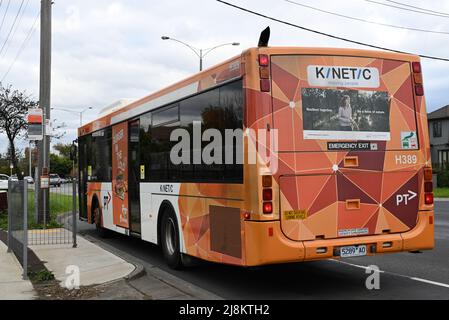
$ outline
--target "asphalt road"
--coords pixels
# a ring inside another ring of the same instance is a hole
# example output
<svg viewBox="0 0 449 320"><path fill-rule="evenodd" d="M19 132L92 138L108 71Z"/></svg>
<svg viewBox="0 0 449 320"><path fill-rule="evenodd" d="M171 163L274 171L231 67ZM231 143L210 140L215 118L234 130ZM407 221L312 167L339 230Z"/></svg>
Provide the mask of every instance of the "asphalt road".
<svg viewBox="0 0 449 320"><path fill-rule="evenodd" d="M449 202L437 202L435 207L436 211L435 222L435 234L436 246L434 250L416 254L404 253L370 257L346 259L342 261L333 260L261 267L257 269L247 269L204 262L194 267L181 271L175 271L167 268L158 247L139 240L118 235L105 239L99 239L91 226L80 222L79 230L81 234L87 234L114 247L160 268L186 281L226 299L382 299L449 299ZM365 268L371 264L380 267L380 290L368 290L365 285L368 275Z"/></svg>

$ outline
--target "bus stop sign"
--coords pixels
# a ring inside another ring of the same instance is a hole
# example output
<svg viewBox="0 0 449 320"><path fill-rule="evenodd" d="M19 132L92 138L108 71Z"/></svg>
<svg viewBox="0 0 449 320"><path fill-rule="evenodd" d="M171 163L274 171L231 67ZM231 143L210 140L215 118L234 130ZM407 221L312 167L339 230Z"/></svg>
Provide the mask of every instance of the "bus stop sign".
<svg viewBox="0 0 449 320"><path fill-rule="evenodd" d="M28 139L34 141L42 141L43 139L43 114L42 109L37 108L35 109L30 109L28 113L27 119L28 125Z"/></svg>

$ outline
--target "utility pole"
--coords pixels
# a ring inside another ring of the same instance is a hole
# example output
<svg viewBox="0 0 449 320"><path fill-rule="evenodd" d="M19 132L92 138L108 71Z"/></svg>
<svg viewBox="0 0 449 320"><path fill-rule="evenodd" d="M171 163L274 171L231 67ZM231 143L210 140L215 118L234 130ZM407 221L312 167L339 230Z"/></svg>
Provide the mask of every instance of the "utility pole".
<svg viewBox="0 0 449 320"><path fill-rule="evenodd" d="M40 87L39 102L40 106L43 110L43 116L44 136L42 141L38 143L39 156L38 165L39 181L35 182L40 184L40 176L49 174L50 137L47 135L46 128L46 121L50 119L51 111L50 101L51 93L51 33L52 7L52 0L41 0L41 26L40 49ZM48 189L43 189L39 188L38 203L38 212L39 222L44 224L50 220L49 207L49 194Z"/></svg>

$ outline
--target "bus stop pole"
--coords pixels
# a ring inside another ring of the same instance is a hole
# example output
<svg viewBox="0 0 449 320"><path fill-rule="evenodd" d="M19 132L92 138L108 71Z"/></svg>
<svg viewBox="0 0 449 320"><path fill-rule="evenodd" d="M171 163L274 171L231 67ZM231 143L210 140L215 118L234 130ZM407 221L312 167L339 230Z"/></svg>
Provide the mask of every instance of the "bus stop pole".
<svg viewBox="0 0 449 320"><path fill-rule="evenodd" d="M8 226L7 247L7 252L11 254L12 240L12 202L11 197L12 199L12 194L11 181L8 181L7 203L8 205Z"/></svg>
<svg viewBox="0 0 449 320"><path fill-rule="evenodd" d="M77 213L76 206L77 186L77 180L73 178L72 189L72 230L73 244L73 248L77 248Z"/></svg>
<svg viewBox="0 0 449 320"><path fill-rule="evenodd" d="M28 280L28 263L27 259L28 247L28 184L26 180L23 180L23 189L24 187L23 193L24 197L23 202L23 242L22 246L23 252L23 274L22 278L25 280Z"/></svg>

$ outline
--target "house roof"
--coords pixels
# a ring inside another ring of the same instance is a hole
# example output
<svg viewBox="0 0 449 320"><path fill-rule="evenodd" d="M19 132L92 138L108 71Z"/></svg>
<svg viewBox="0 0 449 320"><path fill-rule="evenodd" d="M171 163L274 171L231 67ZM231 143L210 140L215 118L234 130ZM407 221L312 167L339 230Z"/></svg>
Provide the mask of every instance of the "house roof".
<svg viewBox="0 0 449 320"><path fill-rule="evenodd" d="M449 105L443 107L428 114L428 120L432 120L449 118Z"/></svg>

